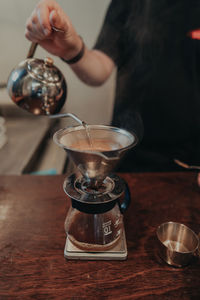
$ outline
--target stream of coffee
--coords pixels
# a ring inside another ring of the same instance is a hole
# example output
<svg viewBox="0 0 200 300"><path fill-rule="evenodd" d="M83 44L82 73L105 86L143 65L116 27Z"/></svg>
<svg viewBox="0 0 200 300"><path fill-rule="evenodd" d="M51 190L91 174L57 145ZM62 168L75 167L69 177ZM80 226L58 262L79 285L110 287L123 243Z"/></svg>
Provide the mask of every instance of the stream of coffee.
<svg viewBox="0 0 200 300"><path fill-rule="evenodd" d="M91 130L88 124L83 121L82 120L82 124L85 130L86 136L86 140L77 141L71 145L72 148L87 151L87 150L92 151L97 151L101 152L105 151L116 150L116 146L122 147L121 146L121 145L112 144L109 139L104 139L104 140L92 137L91 136Z"/></svg>
<svg viewBox="0 0 200 300"><path fill-rule="evenodd" d="M93 149L93 145L91 136L90 132L90 128L89 128L88 124L83 121L82 120L82 124L86 132L87 140L90 148Z"/></svg>

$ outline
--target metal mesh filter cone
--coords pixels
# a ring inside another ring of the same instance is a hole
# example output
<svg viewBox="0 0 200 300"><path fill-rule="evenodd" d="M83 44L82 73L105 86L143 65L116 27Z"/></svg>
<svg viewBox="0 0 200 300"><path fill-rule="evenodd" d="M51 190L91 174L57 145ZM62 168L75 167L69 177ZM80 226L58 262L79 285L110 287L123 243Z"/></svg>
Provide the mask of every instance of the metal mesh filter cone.
<svg viewBox="0 0 200 300"><path fill-rule="evenodd" d="M137 142L137 139L135 135L125 130L114 127L102 125L87 125L87 127L83 126L79 126L61 129L55 133L53 138L56 143L61 147L66 150L69 156L73 161L76 165L78 169L83 175L85 177L91 180L100 181L106 177L116 166L122 157L127 151L129 149L135 146Z"/></svg>

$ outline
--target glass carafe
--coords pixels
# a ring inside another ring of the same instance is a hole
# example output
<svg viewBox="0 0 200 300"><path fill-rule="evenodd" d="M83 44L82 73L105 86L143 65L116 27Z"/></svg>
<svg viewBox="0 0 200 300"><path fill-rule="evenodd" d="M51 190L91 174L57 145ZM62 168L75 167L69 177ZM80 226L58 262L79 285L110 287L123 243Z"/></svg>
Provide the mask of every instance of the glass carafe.
<svg viewBox="0 0 200 300"><path fill-rule="evenodd" d="M103 213L86 213L78 210L78 209L71 207L67 215L65 222L65 230L68 238L73 245L82 250L87 251L103 251L108 250L114 247L118 242L121 237L123 230L123 216L120 211L118 203L116 202L113 208Z"/></svg>
<svg viewBox="0 0 200 300"><path fill-rule="evenodd" d="M82 183L84 187L84 181L78 179L74 180L75 176L73 175L65 179L64 186L64 190L71 200L71 205L65 221L65 230L68 238L73 245L78 248L87 252L103 251L111 249L117 245L124 231L123 222L123 214L130 204L131 199L128 186L124 180L115 174L112 174L104 180L105 188L104 192L99 190L88 193L86 191L77 189L80 183ZM114 183L113 186L110 190L110 182Z"/></svg>

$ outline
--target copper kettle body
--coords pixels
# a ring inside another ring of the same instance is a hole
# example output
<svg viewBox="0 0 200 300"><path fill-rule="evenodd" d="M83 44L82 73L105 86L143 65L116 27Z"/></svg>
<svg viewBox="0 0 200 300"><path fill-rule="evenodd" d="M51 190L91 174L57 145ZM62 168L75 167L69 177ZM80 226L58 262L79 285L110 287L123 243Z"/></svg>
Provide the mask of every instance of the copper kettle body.
<svg viewBox="0 0 200 300"><path fill-rule="evenodd" d="M41 59L33 58L37 45L36 43L32 43L28 53L27 58L18 65L15 69L11 71L7 83L7 87L8 93L11 98L15 104L24 109L36 115L49 115L56 114L60 111L64 104L67 96L67 85L64 77L60 70L54 65L53 59L48 57L43 60Z"/></svg>

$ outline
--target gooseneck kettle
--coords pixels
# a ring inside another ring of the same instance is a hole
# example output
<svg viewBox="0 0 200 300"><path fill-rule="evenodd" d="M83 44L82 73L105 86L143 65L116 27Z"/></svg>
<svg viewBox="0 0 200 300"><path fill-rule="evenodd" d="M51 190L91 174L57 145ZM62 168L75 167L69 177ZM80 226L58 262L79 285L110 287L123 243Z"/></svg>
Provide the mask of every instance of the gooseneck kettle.
<svg viewBox="0 0 200 300"><path fill-rule="evenodd" d="M33 58L35 51L37 47L37 43L32 43L28 53L27 58L23 61L15 68L11 72L8 79L7 83L7 87L8 93L11 98L15 104L24 109L36 115L52 115L56 114L60 111L64 104L66 99L67 93L67 85L64 77L60 70L55 66L52 58L47 57L43 60L41 59Z"/></svg>

